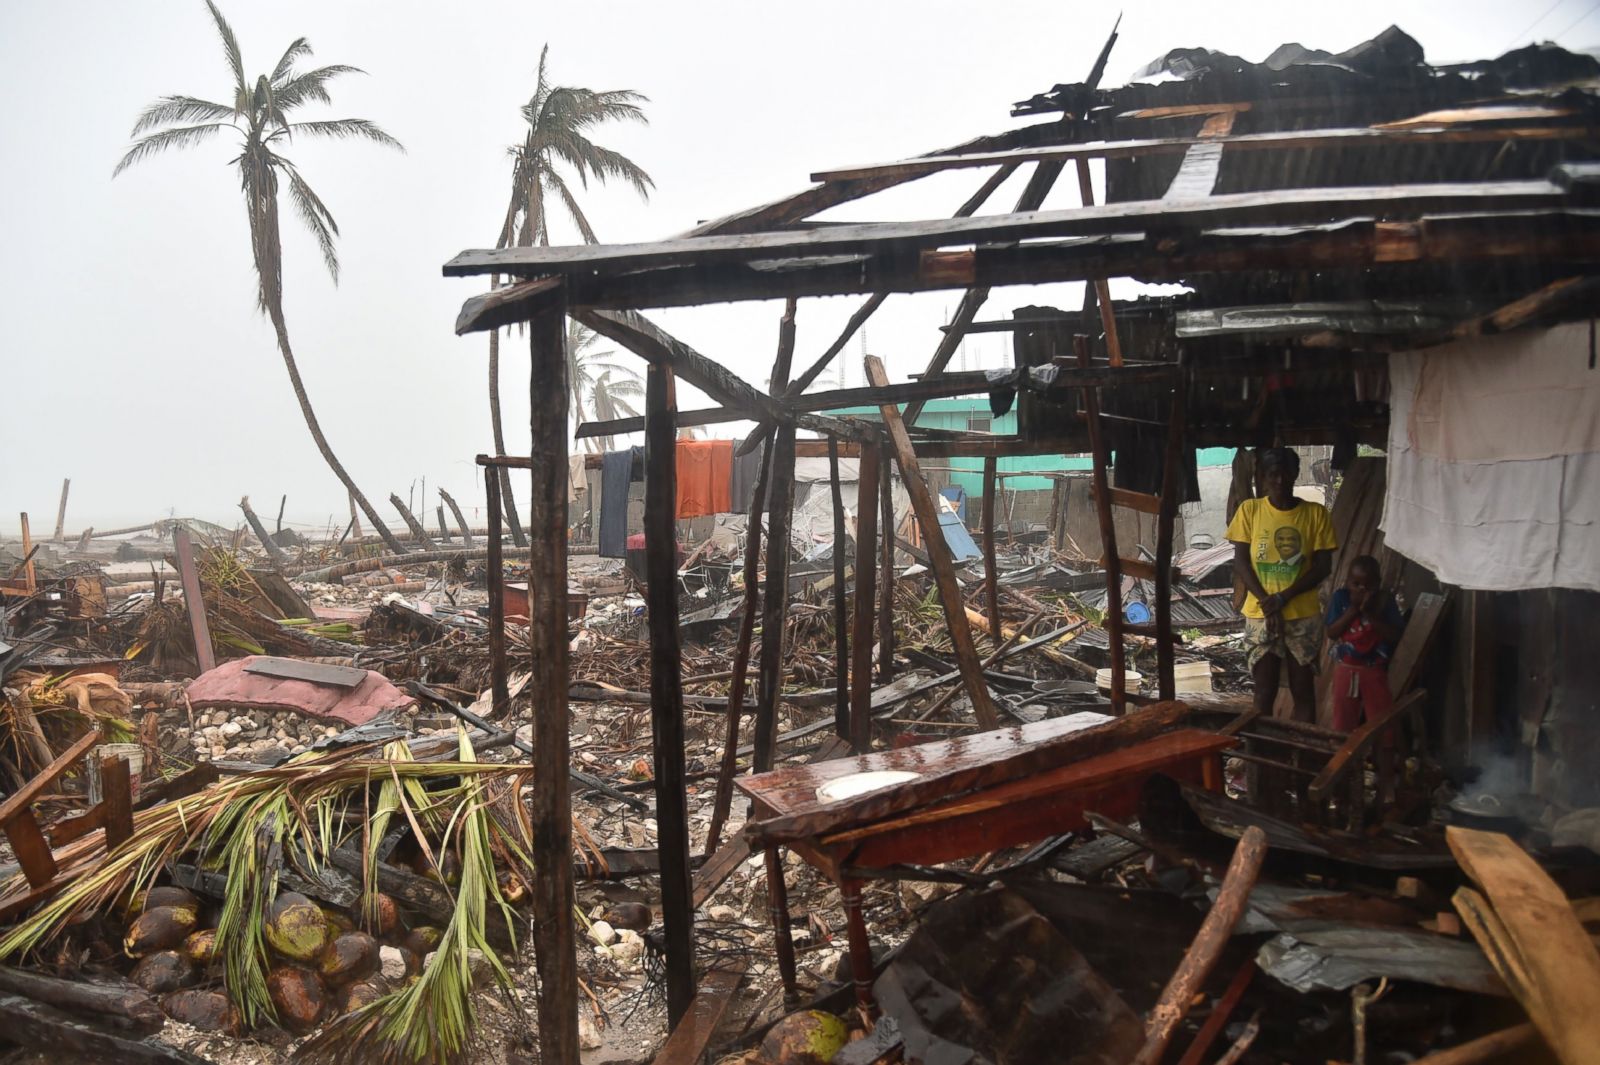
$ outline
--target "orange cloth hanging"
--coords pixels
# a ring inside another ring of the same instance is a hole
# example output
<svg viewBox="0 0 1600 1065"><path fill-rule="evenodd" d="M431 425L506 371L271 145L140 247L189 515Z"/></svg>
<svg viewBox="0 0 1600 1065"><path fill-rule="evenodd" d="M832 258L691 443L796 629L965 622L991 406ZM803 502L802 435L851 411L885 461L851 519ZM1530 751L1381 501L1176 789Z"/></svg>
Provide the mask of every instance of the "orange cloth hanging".
<svg viewBox="0 0 1600 1065"><path fill-rule="evenodd" d="M733 466L733 440L710 440L706 441L679 441L676 446L677 518L689 518L732 511L731 482Z"/></svg>

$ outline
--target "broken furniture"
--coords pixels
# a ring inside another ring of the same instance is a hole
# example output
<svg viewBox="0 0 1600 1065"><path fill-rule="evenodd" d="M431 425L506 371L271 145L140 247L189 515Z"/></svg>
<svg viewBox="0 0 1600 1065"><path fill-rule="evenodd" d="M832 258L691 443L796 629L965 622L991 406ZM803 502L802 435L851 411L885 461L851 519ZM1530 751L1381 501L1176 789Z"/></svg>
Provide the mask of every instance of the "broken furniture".
<svg viewBox="0 0 1600 1065"><path fill-rule="evenodd" d="M849 954L858 1002L872 1008L873 963L861 910L861 885L877 871L902 863L932 865L1034 842L1085 827L1087 811L1126 817L1136 809L1144 783L1158 773L1215 790L1222 788L1221 752L1234 744L1233 738L1186 727L1142 736L1135 732L1125 745L1110 741L1076 759L1066 738L1117 735L1113 730L1138 720L1139 714L1114 720L1091 712L870 755L788 767L738 780L738 787L754 802L748 831L767 846L768 887L779 963L786 992L796 994L796 972L778 842L783 842L838 885L847 915ZM898 791L919 792L915 806L782 841L769 837L778 821L818 810L819 787L848 785L847 779L866 772L911 774L898 784L824 806L861 804L864 797L888 798ZM970 773L985 768L1014 770L991 783Z"/></svg>
<svg viewBox="0 0 1600 1065"><path fill-rule="evenodd" d="M53 893L62 884L58 879L59 865L54 848L103 828L108 852L133 835L130 767L125 759L115 756L102 759L99 768L103 800L82 814L56 823L47 836L32 812L32 803L48 791L54 783L99 743L100 733L93 730L59 755L50 765L0 805L0 830L5 833L28 886L0 899L0 921L8 918Z"/></svg>

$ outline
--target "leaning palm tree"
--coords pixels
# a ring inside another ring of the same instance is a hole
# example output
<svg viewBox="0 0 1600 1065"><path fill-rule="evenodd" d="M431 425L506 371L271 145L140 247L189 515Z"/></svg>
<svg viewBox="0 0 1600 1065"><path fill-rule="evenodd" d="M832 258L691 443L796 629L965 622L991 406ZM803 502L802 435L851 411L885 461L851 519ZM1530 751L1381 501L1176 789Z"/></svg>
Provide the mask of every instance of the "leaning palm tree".
<svg viewBox="0 0 1600 1065"><path fill-rule="evenodd" d="M627 365L614 361L615 351L594 351L599 336L577 322L570 322L566 346L567 372L570 408L579 422L589 419L600 421L637 416L639 412L634 403L645 394L638 371ZM586 438L590 451L612 451L615 438L608 436Z"/></svg>
<svg viewBox="0 0 1600 1065"><path fill-rule="evenodd" d="M331 213L282 150L296 138L366 139L404 151L397 139L366 119L291 121L290 116L308 103L332 103L326 86L338 76L362 71L343 64L298 71L296 64L313 53L305 37L291 42L271 73L247 81L237 37L212 0L206 0L234 80L231 105L182 95L164 96L143 111L132 132L135 142L115 168L113 177L132 165L168 149L195 147L230 129L239 136L240 152L234 159L246 205L257 284L258 309L270 319L297 400L319 452L391 549L405 551L333 453L310 403L290 345L282 301L282 259L278 207L279 181L286 181L293 206L316 240L328 269L337 283L339 266L335 245L338 227Z"/></svg>
<svg viewBox="0 0 1600 1065"><path fill-rule="evenodd" d="M549 216L547 197L558 198L585 243L597 242L593 227L577 201L563 166L586 188L591 177L603 184L614 178L628 182L645 199L654 183L645 171L621 153L595 144L588 135L595 126L612 121L648 122L641 106L648 98L631 90L598 91L550 84L547 74L548 45L541 52L534 94L521 110L528 127L521 143L508 149L513 162L512 189L496 248L549 244ZM492 430L497 453L505 453L499 397L499 338L497 329L489 336L489 392ZM507 470L501 468L502 488L515 539L521 544Z"/></svg>

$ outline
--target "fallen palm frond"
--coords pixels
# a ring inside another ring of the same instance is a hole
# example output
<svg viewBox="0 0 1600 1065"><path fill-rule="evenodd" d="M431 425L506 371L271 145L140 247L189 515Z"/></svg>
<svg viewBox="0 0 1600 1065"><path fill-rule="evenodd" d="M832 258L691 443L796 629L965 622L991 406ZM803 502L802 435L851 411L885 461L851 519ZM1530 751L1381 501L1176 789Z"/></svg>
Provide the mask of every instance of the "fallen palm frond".
<svg viewBox="0 0 1600 1065"><path fill-rule="evenodd" d="M510 928L511 911L497 884L494 851L509 851L524 869L529 864L519 841L490 815L490 800L479 777L463 778L462 793L441 840L441 849L456 845L461 853L461 875L452 916L429 963L415 982L334 1021L300 1048L298 1057L315 1063L346 1060L400 1064L464 1061L476 1020L471 995L475 962L479 958L502 990L515 994L509 973L490 944L486 930L490 906L498 907ZM381 814L404 810L410 799L403 786L385 792L394 807ZM464 732L459 739L463 763L474 757Z"/></svg>
<svg viewBox="0 0 1600 1065"><path fill-rule="evenodd" d="M498 899L488 841L492 833L517 856L524 853L510 829L490 820L484 809L485 779L520 778L530 767L477 763L463 734L460 762L414 762L402 745L389 751L396 760L377 759L357 753L304 754L280 767L227 779L195 794L136 814L132 839L108 854L101 844L61 856L70 883L38 912L0 938L0 959L12 959L41 948L75 920L109 908L150 887L167 864L189 853L226 876L226 897L217 929L217 955L223 959L227 992L248 1025L276 1018L266 981L269 962L264 928L269 908L278 893L278 872L286 860L303 869L315 869L359 828L347 828L341 813L363 807L369 788L392 789L413 828L445 822L439 847L448 846L453 831L476 869L464 872L449 951L442 942L435 960L455 970L473 949L487 953L498 976L504 969L488 949L484 929L487 897ZM429 1016L466 1018L460 1032L470 1031L470 986L444 973L418 982L430 989L423 1005ZM383 1021L404 1006L391 994L372 1016ZM20 889L23 881L15 877L0 886L0 892ZM373 1043L393 1038L388 1024ZM394 1056L384 1060L424 1061L426 1057Z"/></svg>

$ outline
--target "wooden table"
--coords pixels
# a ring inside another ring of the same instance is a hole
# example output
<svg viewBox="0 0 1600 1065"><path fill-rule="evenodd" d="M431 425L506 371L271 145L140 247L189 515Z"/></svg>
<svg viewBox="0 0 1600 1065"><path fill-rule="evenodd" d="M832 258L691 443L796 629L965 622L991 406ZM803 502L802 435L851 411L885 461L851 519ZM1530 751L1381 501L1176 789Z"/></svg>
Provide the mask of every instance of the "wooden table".
<svg viewBox="0 0 1600 1065"><path fill-rule="evenodd" d="M937 864L1027 844L1085 827L1087 811L1123 819L1135 812L1143 784L1156 773L1216 790L1222 786L1221 751L1233 744L1233 738L1195 729L1179 729L1123 748L987 788L962 794L874 822L791 844L793 850L837 884L844 902L850 958L858 1002L871 1009L873 965L861 908L861 871L902 863ZM816 789L828 781L873 770L906 770L928 775L1003 760L1036 743L1105 721L1100 715L1075 715L907 748L781 769L740 779L737 786L753 800L752 822L780 816L816 803ZM779 847L766 849L769 904L780 971L789 997L797 995L795 961Z"/></svg>

